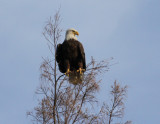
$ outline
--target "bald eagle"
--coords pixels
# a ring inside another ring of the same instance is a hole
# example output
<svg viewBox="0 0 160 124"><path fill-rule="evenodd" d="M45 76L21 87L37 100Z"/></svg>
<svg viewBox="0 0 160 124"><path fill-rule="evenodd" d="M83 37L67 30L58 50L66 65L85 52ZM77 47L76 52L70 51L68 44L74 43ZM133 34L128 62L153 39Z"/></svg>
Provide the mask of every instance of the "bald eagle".
<svg viewBox="0 0 160 124"><path fill-rule="evenodd" d="M56 54L56 60L58 64L60 72L64 73L69 76L69 72L70 73L74 74L72 72L76 73L77 76L77 73L82 74L86 69L85 53L84 50L83 46L77 39L76 35L79 35L78 31L72 28L66 31L65 39L63 43L57 45Z"/></svg>

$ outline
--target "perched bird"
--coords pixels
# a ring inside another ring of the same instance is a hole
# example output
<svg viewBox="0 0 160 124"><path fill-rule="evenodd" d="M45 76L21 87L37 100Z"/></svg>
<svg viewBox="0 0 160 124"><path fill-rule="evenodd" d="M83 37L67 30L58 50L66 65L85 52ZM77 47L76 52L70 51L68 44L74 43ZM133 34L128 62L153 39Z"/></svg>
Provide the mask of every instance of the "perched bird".
<svg viewBox="0 0 160 124"><path fill-rule="evenodd" d="M76 35L79 35L78 31L72 28L66 31L65 39L63 43L57 45L56 54L56 60L58 64L60 72L64 73L69 76L70 72L72 73L73 72L77 74L77 73L82 74L86 69L86 65L85 54L83 46L77 39Z"/></svg>

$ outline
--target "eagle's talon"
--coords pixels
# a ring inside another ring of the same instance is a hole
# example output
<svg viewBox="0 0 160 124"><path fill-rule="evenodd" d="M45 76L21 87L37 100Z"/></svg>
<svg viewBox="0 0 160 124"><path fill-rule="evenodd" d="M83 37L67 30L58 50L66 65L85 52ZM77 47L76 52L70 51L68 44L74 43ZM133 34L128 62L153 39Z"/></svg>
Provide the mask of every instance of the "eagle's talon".
<svg viewBox="0 0 160 124"><path fill-rule="evenodd" d="M69 73L71 72L69 68L65 74L66 75L69 77Z"/></svg>
<svg viewBox="0 0 160 124"><path fill-rule="evenodd" d="M76 71L79 72L81 75L83 71L84 73L85 69L78 68L80 69Z"/></svg>

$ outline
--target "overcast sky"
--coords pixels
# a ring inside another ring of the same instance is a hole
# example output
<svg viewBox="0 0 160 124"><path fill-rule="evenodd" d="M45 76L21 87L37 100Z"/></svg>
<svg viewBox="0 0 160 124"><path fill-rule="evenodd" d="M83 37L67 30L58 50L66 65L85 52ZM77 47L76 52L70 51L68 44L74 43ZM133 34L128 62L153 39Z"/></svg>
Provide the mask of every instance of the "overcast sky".
<svg viewBox="0 0 160 124"><path fill-rule="evenodd" d="M61 16L62 18L61 27L65 30L72 27L79 31L79 36L78 38L84 46L87 60L88 63L92 55L97 60L101 60L114 57L114 60L110 63L118 63L115 65L110 67L110 71L105 74L103 78L103 87L109 88L112 83L116 80L122 84L129 86L128 95L124 120L128 119L133 121L133 124L158 124L160 121L160 95L159 91L160 83L160 7L160 0L11 0L0 0L0 80L0 124L27 124L31 123L30 118L26 118L26 111L30 110L37 105L37 98L34 93L39 84L39 67L42 61L42 57L47 57L49 53L45 40L42 34L43 28L49 17L54 15L57 9L61 6ZM63 32L62 41L63 42L65 32ZM102 88L102 94L106 89Z"/></svg>

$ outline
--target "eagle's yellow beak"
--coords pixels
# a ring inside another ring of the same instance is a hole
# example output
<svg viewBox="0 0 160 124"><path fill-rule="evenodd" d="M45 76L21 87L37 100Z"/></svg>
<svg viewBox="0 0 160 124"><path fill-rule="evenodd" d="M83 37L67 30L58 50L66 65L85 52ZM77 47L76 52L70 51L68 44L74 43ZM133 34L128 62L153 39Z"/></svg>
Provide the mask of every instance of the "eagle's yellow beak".
<svg viewBox="0 0 160 124"><path fill-rule="evenodd" d="M79 36L79 32L77 31L75 31L74 34Z"/></svg>

